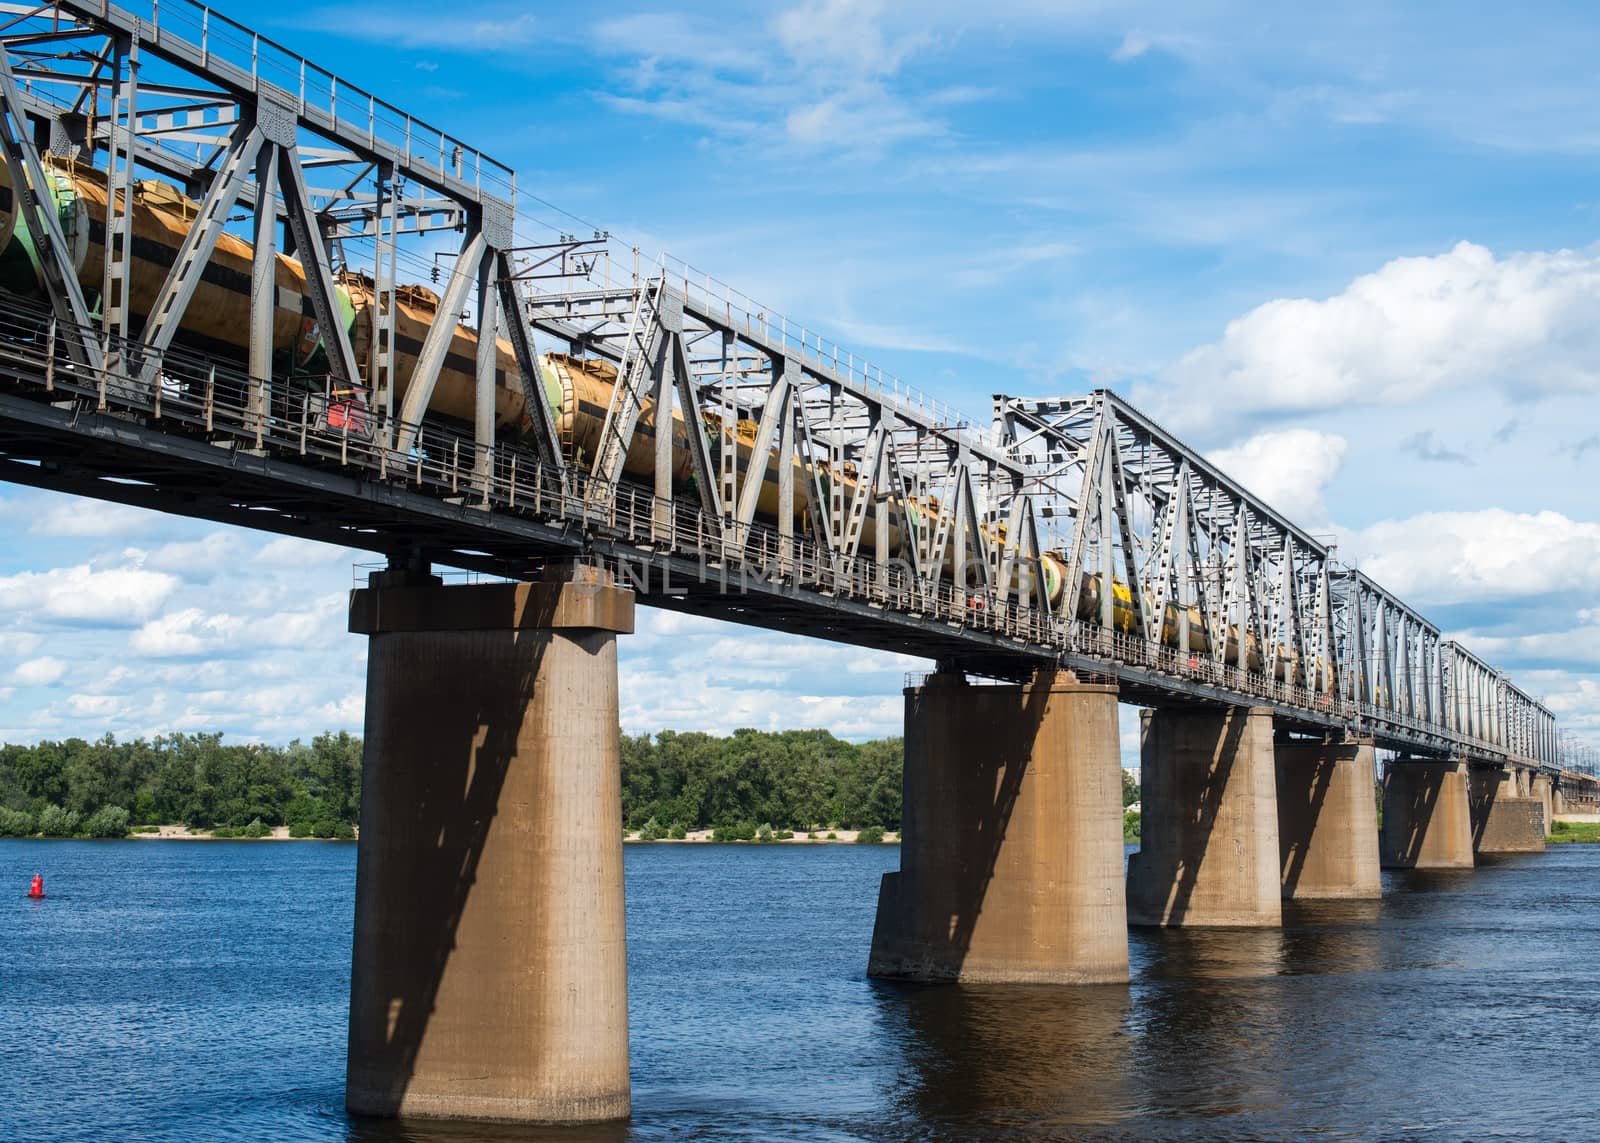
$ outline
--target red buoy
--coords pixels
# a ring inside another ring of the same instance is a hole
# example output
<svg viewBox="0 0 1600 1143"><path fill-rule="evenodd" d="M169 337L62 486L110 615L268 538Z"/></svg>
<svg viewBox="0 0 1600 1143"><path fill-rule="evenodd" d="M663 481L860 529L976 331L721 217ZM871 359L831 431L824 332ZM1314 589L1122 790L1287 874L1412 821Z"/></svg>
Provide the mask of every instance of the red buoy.
<svg viewBox="0 0 1600 1143"><path fill-rule="evenodd" d="M28 894L29 898L39 899L45 897L43 884L42 875L36 874L32 880Z"/></svg>

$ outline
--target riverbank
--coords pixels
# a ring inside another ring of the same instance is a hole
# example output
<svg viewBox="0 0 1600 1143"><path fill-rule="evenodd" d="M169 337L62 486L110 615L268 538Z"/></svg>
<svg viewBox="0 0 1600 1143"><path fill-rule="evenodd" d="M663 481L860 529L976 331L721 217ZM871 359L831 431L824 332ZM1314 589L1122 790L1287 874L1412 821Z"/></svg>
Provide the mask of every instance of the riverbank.
<svg viewBox="0 0 1600 1143"><path fill-rule="evenodd" d="M623 841L629 844L823 844L857 843L861 831L844 829L794 832L789 838L774 835L771 839L717 842L714 829L690 830L681 838L662 838L646 841L640 837L640 831L625 831ZM291 838L288 826L276 826L259 838L215 837L210 830L198 830L179 824L167 824L154 827L154 831L138 832L138 827L127 836L134 840L222 841L226 840L303 841L330 840L311 837ZM900 844L899 832L886 831L881 839L883 844ZM359 835L359 827L354 831Z"/></svg>
<svg viewBox="0 0 1600 1143"><path fill-rule="evenodd" d="M1558 818L1553 825L1553 831L1547 838L1548 843L1600 843L1600 820L1592 821L1569 821Z"/></svg>
<svg viewBox="0 0 1600 1143"><path fill-rule="evenodd" d="M857 843L861 831L843 829L793 832L791 837L778 836L791 831L779 831L769 838L761 839L716 840L714 829L688 830L682 838L663 837L647 841L640 837L640 831L625 831L623 841L629 844L702 844L706 843L725 844L818 844ZM883 844L899 844L901 837L897 831L885 831L881 840Z"/></svg>
<svg viewBox="0 0 1600 1143"><path fill-rule="evenodd" d="M288 826L271 827L262 837L218 837L208 830L196 830L181 824L166 824L153 827L134 827L127 836L132 840L163 840L218 841L230 840L247 841L316 841L337 839L311 837L292 837ZM359 827L354 827L355 834L359 835Z"/></svg>

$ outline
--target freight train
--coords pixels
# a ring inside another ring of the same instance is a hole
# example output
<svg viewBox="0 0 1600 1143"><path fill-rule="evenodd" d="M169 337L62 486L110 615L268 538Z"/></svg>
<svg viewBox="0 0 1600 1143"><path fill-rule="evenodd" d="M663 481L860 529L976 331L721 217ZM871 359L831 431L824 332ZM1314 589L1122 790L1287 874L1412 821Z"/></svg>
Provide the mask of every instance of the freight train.
<svg viewBox="0 0 1600 1143"><path fill-rule="evenodd" d="M174 344L242 366L247 359L253 248L236 234L223 233L205 267ZM396 289L395 337L396 407L402 403L424 340L435 321L454 320L455 330L428 408L430 417L472 423L478 334L457 315L440 315L438 295L423 285L405 285ZM128 274L129 326L142 327L200 206L169 182L140 179L131 186L132 236ZM46 159L46 175L77 276L93 311L98 312L104 271L107 189L104 171L52 155ZM597 449L618 373L613 362L548 353L540 356L541 385L574 463L583 463ZM309 389L326 383L327 357L300 261L283 253L276 254L273 375ZM8 168L0 162L0 291L36 298L41 290L38 259L29 229L18 222ZM368 367L375 337L377 314L373 280L347 270L336 277L336 302L361 370ZM497 341L494 420L501 438L517 442L532 424L510 342ZM1072 601L1066 588L1066 557L1050 551L1041 560L1047 596L1057 612L1072 607L1081 620L1099 617L1101 576L1084 574ZM943 510L936 498L893 498L887 506L887 551L900 556L920 523L933 526ZM732 449L740 476L750 468L756 426L743 418L729 425L708 412L700 425L719 469L723 450ZM646 405L624 464L626 478L654 482L656 410ZM686 488L693 478L685 419L674 409L670 421L674 484ZM1136 630L1139 619L1127 585L1113 581L1113 626L1125 634ZM1199 608L1189 607L1188 653L1205 656L1213 647L1207 621ZM757 516L770 524L779 514L778 478L767 463ZM849 464L817 474L825 489L837 481L847 504L854 494L859 473ZM1161 642L1177 647L1180 610L1170 603L1162 619ZM1278 678L1304 682L1293 651L1280 649ZM860 549L876 551L876 513L866 514ZM796 458L796 486L810 487L812 461ZM809 533L805 496L796 498L796 531ZM1246 662L1259 670L1260 656L1253 635L1246 640ZM1229 630L1228 661L1237 662L1236 634ZM956 553L946 556L946 571L953 576ZM1003 525L993 525L993 539L1003 539Z"/></svg>

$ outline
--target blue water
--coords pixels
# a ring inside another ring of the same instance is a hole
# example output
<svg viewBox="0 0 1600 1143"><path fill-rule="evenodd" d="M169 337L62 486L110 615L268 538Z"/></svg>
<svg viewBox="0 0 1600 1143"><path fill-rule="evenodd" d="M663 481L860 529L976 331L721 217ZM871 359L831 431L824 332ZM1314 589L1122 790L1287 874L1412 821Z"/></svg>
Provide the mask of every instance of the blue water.
<svg viewBox="0 0 1600 1143"><path fill-rule="evenodd" d="M630 1124L581 1131L353 1121L343 1113L342 1091L355 847L344 843L1 842L0 966L0 1140L465 1140L1302 1138L1585 1139L1600 1137L1600 1100L1592 1049L1600 986L1600 846L1567 846L1453 875L1386 874L1383 902L1294 910L1282 932L1133 932L1130 987L912 987L870 982L863 975L879 875L899 862L895 847L629 846L627 876L634 1118ZM24 899L33 872L46 874L46 901Z"/></svg>

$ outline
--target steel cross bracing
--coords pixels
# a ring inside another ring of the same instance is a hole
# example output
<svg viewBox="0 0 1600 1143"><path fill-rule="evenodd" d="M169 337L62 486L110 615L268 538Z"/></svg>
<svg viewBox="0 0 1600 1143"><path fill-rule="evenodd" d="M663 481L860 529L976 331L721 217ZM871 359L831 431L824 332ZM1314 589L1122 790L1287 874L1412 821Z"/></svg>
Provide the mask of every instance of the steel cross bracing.
<svg viewBox="0 0 1600 1143"><path fill-rule="evenodd" d="M0 110L10 183L35 204L53 169L93 168L105 176L105 203L86 220L105 235L104 286L92 307L71 268L71 244L51 211L29 208L21 213L45 265L49 299L67 332L93 324L98 336L68 346L75 358L94 366L108 345L127 355L146 383L154 377L221 237L241 210L254 218L249 234L256 252L249 335L251 372L271 382L274 306L279 302L274 254L292 254L303 266L314 329L326 344L329 374L346 385L370 384L373 405L392 411L396 244L429 232L460 229L464 236L439 310L459 315L471 304L482 328L499 331L515 346L543 462L562 464L553 418L538 395L537 368L512 279L514 175L510 169L243 26L191 0L175 0L125 7L65 0L47 5L0 3ZM135 172L137 168L176 180L196 201L196 218L157 297L132 329L127 270ZM371 367L359 370L335 292L341 276L365 274L376 299ZM420 352L408 395L425 408L455 324L439 320ZM491 447L493 424L479 426L478 444ZM270 383L259 396L264 408L274 399Z"/></svg>
<svg viewBox="0 0 1600 1143"><path fill-rule="evenodd" d="M7 478L391 552L518 576L540 557L581 554L645 576L639 591L651 603L936 657L1001 676L1053 661L1120 680L1132 700L1268 704L1291 725L1366 733L1395 748L1553 765L1558 753L1551 713L1437 629L1110 392L1052 402L996 397L992 422L981 428L733 291L665 260L648 265L600 240L514 247L512 171L224 17L184 0L138 9L68 2L42 7L0 4L0 139L23 226L39 251L47 313L1 303L0 470ZM336 382L371 385L372 423L356 431L328 417L328 395L288 388L273 373L274 252L297 257ZM208 259L231 225L254 244L247 369L172 347ZM195 200L195 220L147 313L136 312L128 290L129 218L140 170L177 180ZM587 456L563 439L535 360L535 331L616 368L597 448ZM398 254L418 233L460 232L438 313L401 388L394 339ZM105 264L97 299L86 297L46 187L70 163L103 172ZM470 431L445 428L425 416L458 313L477 312L476 416ZM495 333L511 343L532 424L523 449L494 435ZM336 314L335 285L363 273L373 295L372 348L362 366Z"/></svg>

